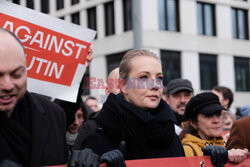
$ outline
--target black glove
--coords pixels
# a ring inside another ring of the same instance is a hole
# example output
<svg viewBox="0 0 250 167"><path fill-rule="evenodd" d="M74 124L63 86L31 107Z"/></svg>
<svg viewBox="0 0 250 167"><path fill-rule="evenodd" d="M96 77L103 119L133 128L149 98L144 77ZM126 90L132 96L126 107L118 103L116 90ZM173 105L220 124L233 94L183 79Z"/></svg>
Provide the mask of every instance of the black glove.
<svg viewBox="0 0 250 167"><path fill-rule="evenodd" d="M125 156L126 152L125 154L126 148L126 142L125 141L121 141L119 146L119 150L122 152L124 159L126 158Z"/></svg>
<svg viewBox="0 0 250 167"><path fill-rule="evenodd" d="M0 162L0 167L23 167L19 164L18 164L11 160L6 159Z"/></svg>
<svg viewBox="0 0 250 167"><path fill-rule="evenodd" d="M212 164L216 166L217 167L224 167L224 164L226 164L228 159L228 152L226 148L219 146L217 146L211 145L207 147L203 147L202 150L204 153L204 155L209 155L211 156Z"/></svg>
<svg viewBox="0 0 250 167"><path fill-rule="evenodd" d="M107 163L107 167L126 167L125 161L123 155L123 154L125 151L125 143L123 140L120 144L120 150L117 149L104 153L100 158L101 163L105 162Z"/></svg>
<svg viewBox="0 0 250 167"><path fill-rule="evenodd" d="M68 166L71 167L99 167L99 156L96 154L90 149L86 148L87 149L79 150L73 150L72 155L69 162Z"/></svg>

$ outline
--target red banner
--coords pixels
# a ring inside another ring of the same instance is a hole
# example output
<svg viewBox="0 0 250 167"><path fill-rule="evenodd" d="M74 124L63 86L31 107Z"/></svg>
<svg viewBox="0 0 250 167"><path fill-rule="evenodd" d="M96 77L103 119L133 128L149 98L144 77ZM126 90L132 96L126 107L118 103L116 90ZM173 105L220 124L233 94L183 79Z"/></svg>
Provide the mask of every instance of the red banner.
<svg viewBox="0 0 250 167"><path fill-rule="evenodd" d="M126 161L126 166L129 167L167 167L165 166L174 167L202 167L201 164L204 164L204 167L213 167L209 156L198 156L194 157L187 157L169 158L150 159L134 160L132 160ZM227 167L249 167L250 165L250 157L247 157L249 158L243 161L243 162L238 164L228 163L224 166ZM106 167L106 164L103 164L99 167Z"/></svg>
<svg viewBox="0 0 250 167"><path fill-rule="evenodd" d="M167 158L149 159L131 160L127 160L126 163L126 167L167 167L165 166L173 167L213 167L209 156L198 156L194 157L185 157L171 158ZM228 162L225 166L226 167L249 167L250 165L250 156L242 162L238 164L236 164ZM67 167L67 165L62 165L60 166L53 166L56 167ZM106 164L101 164L100 167L106 167Z"/></svg>
<svg viewBox="0 0 250 167"><path fill-rule="evenodd" d="M90 43L85 42L80 40L66 35L23 20L1 13L0 14L0 26L11 31L17 35L24 45L26 54L27 66L28 77L36 79L59 84L67 86L71 85L78 64L84 64L86 59L87 51Z"/></svg>

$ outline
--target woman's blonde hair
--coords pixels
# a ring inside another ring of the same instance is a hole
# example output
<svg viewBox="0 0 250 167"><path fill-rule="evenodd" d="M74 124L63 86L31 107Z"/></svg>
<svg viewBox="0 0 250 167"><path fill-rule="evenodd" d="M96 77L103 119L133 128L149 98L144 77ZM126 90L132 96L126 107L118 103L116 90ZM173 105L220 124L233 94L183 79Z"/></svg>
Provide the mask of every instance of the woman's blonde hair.
<svg viewBox="0 0 250 167"><path fill-rule="evenodd" d="M121 61L119 67L119 72L120 78L126 80L128 77L131 70L130 63L133 58L139 56L146 56L155 58L159 61L160 61L158 57L157 58L156 54L148 50L144 49L137 49L133 50L126 52Z"/></svg>

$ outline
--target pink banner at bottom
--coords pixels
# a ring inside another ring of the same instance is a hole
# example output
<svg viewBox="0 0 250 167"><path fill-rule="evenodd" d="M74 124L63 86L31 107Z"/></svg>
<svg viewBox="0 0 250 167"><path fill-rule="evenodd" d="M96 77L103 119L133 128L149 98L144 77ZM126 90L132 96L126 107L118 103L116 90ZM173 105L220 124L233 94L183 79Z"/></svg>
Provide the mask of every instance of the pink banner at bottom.
<svg viewBox="0 0 250 167"><path fill-rule="evenodd" d="M197 156L195 157L186 157L170 158L166 158L150 159L130 160L126 161L126 167L167 167L165 166L174 167L213 167L209 156ZM227 167L250 167L250 155L247 159L242 162L238 164L229 163L229 162L224 166ZM106 167L106 164L101 164L100 167Z"/></svg>
<svg viewBox="0 0 250 167"><path fill-rule="evenodd" d="M129 160L126 161L126 167L167 167L165 166L174 167L213 167L209 156L197 156L195 157L187 157L169 158L165 158L149 159ZM250 156L247 156L249 157L242 162L238 164L236 164L228 162L225 166L226 167L249 167L250 165ZM57 166L46 166L49 167L67 167L67 165L59 165ZM105 164L101 164L100 167L107 167L107 165Z"/></svg>

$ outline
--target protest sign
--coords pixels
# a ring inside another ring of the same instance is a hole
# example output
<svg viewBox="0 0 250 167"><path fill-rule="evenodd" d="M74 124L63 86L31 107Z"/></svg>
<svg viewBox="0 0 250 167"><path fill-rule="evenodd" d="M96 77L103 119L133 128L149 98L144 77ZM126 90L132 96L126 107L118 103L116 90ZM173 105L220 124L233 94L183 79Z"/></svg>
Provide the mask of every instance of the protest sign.
<svg viewBox="0 0 250 167"><path fill-rule="evenodd" d="M126 166L129 167L164 167L168 166L173 167L215 167L212 164L210 156L195 156L191 157L180 157L164 158L148 159L130 160L126 161ZM250 162L250 157L247 158L247 159L242 162L238 164L232 163L229 162L225 164L225 167L245 167L249 166ZM99 167L106 167L106 164L103 164Z"/></svg>
<svg viewBox="0 0 250 167"><path fill-rule="evenodd" d="M132 160L126 161L126 166L129 167L164 167L168 166L173 167L213 167L210 156L195 156L193 157L178 157L166 158L148 159ZM247 159L242 162L238 164L231 163L229 162L225 164L225 167L245 167L249 166L250 162L250 157L247 158ZM106 167L106 164L103 164L99 167Z"/></svg>
<svg viewBox="0 0 250 167"><path fill-rule="evenodd" d="M28 79L28 90L34 92L68 101L75 102L80 82L86 69L86 58L88 49L92 40L94 39L96 32L94 31L62 20L15 4L4 1L0 1L0 26L14 33L20 39L24 46L26 54L26 58Z"/></svg>
<svg viewBox="0 0 250 167"><path fill-rule="evenodd" d="M164 167L168 166L171 167L213 167L211 160L209 156L195 156L193 157L180 157L166 158L146 159L130 160L126 160L126 167ZM225 164L225 167L248 167L250 163L250 157L249 157L242 162L237 164L228 162L228 163ZM104 163L99 166L101 167L106 167L108 166ZM67 167L67 165L63 165L61 166L52 166L55 167Z"/></svg>

